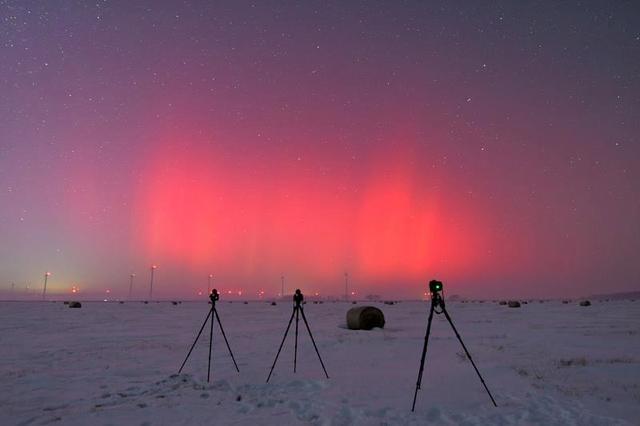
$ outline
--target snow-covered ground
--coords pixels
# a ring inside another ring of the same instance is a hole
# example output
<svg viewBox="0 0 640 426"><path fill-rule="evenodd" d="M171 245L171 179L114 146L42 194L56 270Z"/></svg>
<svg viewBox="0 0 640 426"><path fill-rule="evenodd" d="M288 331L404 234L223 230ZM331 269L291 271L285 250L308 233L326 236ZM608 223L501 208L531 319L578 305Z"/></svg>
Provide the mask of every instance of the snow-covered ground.
<svg viewBox="0 0 640 426"><path fill-rule="evenodd" d="M443 315L434 318L423 383L415 413L410 412L426 325L428 306L427 302L404 302L391 306L378 304L386 315L387 327L370 331L350 331L344 327L346 310L353 306L342 303L306 304L305 311L331 379L326 379L306 331L301 327L297 374L293 373L293 327L269 384L264 383L291 313L290 303L229 303L221 300L217 307L241 373L236 372L217 325L214 334L212 381L207 383L208 334L204 333L181 375L176 373L209 309L205 303L115 303L83 302L82 309L70 309L61 303L0 302L0 425L76 424L80 425L279 424L375 425L380 424L640 424L640 301L598 302L589 307L557 302L530 303L517 310L491 303L447 303L447 308L500 407L494 408Z"/></svg>

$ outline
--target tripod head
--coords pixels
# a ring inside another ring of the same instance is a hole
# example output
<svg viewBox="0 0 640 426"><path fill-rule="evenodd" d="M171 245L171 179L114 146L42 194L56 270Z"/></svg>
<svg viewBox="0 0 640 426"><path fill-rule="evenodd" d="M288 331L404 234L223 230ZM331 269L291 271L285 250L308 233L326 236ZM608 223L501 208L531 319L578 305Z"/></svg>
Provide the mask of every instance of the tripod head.
<svg viewBox="0 0 640 426"><path fill-rule="evenodd" d="M439 292L443 290L443 284L441 281L435 280L431 280L429 283L429 287L431 294Z"/></svg>
<svg viewBox="0 0 640 426"><path fill-rule="evenodd" d="M213 289L209 296L209 297L211 301L212 305L216 303L215 302L219 300L219 294L217 290L218 289Z"/></svg>
<svg viewBox="0 0 640 426"><path fill-rule="evenodd" d="M293 296L293 301L295 302L295 306L299 308L301 304L304 299L304 297L300 289L296 289L295 293Z"/></svg>
<svg viewBox="0 0 640 426"><path fill-rule="evenodd" d="M444 307L444 300L441 294L443 290L443 282L436 280L431 280L429 283L429 288L431 295L432 304L436 306L440 306Z"/></svg>

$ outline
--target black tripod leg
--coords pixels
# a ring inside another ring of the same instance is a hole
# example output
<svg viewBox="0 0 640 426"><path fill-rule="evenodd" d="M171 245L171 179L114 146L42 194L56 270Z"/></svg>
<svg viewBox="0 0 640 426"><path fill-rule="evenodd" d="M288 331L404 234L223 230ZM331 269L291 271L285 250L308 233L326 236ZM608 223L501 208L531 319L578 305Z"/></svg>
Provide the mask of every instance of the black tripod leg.
<svg viewBox="0 0 640 426"><path fill-rule="evenodd" d="M302 314L302 316L312 342L319 359L325 374L328 380L329 377L324 364L320 355L314 339L313 337L303 309L300 306L300 310Z"/></svg>
<svg viewBox="0 0 640 426"><path fill-rule="evenodd" d="M428 319L427 329L426 331L419 369L418 377L412 405L412 412L415 410L415 406L417 397L417 393L421 386L421 383L424 370L424 364L425 362L428 343L433 316L434 310L434 306L433 302L432 302Z"/></svg>
<svg viewBox="0 0 640 426"><path fill-rule="evenodd" d="M282 341L272 366L270 372L266 381L268 383L269 380L272 374L274 368L278 359L280 353L285 341L287 335L296 312L295 306L287 327L284 334Z"/></svg>
<svg viewBox="0 0 640 426"><path fill-rule="evenodd" d="M209 318L212 312L212 308L208 314L199 331L196 338L189 351L179 370L178 374L180 374L189 357L193 350Z"/></svg>
<svg viewBox="0 0 640 426"><path fill-rule="evenodd" d="M299 310L296 309L296 313L295 320L296 318L295 327L295 334L294 355L294 373L296 373L297 363L297 356L298 336L299 315Z"/></svg>
<svg viewBox="0 0 640 426"><path fill-rule="evenodd" d="M239 369L229 344L225 333L223 328L222 323L216 309L214 309L214 313L218 321L221 331L230 354L236 369L239 373Z"/></svg>
<svg viewBox="0 0 640 426"><path fill-rule="evenodd" d="M210 332L209 358L208 361L208 368L207 381L209 382L210 378L211 362L212 347L213 339L213 329L215 318L212 314ZM212 304L212 312L215 309Z"/></svg>
<svg viewBox="0 0 640 426"><path fill-rule="evenodd" d="M443 305L442 309L456 336L460 342L462 346L474 369L483 385L491 400L493 404L497 407L497 405L493 397L481 375L472 358L470 354L462 340L449 315Z"/></svg>

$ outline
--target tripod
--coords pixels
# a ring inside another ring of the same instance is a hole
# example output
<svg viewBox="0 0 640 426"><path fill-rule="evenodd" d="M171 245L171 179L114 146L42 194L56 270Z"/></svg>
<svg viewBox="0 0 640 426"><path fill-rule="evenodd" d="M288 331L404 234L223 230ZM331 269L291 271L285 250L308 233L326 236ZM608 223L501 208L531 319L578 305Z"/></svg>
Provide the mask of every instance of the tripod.
<svg viewBox="0 0 640 426"><path fill-rule="evenodd" d="M188 353L179 370L178 374L180 374L188 359L192 352L211 315L209 351L207 381L210 382L211 360L213 337L213 327L215 319L217 318L219 326L236 369L239 373L239 369L230 347L216 308L216 303L219 299L219 295L216 289L213 289L209 296L211 303L211 308L200 329L197 336Z"/></svg>
<svg viewBox="0 0 640 426"><path fill-rule="evenodd" d="M446 310L444 300L440 293L444 287L440 281L432 280L430 283L430 288L432 297L430 310L424 344L421 358L420 365L416 387L413 400L412 411L415 411L415 407L418 390L420 389L424 368L428 341L434 312L437 314L444 314L447 320L451 326L456 336L460 342L467 356L490 398L495 407L498 407L473 360L462 339L454 325L451 318ZM439 311L435 308L440 308L440 311Z"/></svg>
<svg viewBox="0 0 640 426"><path fill-rule="evenodd" d="M313 337L302 306L302 302L304 298L299 288L297 289L293 297L295 304L293 307L293 311L276 356L268 377L266 381L268 383L273 371L285 341L295 315L296 322L295 327L294 365L294 373L296 372L297 364L298 329L299 315L301 314L306 327L325 374L328 379L329 377Z"/></svg>

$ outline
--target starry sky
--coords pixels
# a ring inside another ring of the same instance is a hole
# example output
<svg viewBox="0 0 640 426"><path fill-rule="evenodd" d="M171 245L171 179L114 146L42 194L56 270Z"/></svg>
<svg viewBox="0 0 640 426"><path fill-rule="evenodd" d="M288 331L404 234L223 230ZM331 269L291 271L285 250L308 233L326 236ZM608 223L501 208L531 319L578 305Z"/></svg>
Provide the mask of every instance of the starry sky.
<svg viewBox="0 0 640 426"><path fill-rule="evenodd" d="M420 298L430 278L442 279L449 294L492 297L507 296L556 297L638 289L640 241L640 9L634 1L498 2L459 1L177 2L178 1L0 1L0 287L37 295L48 270L50 295L69 293L74 285L85 295L127 294L130 273L136 273L134 296L147 295L150 265L156 264L154 291L157 298L191 297L206 288L209 273L221 291L278 294L283 274L287 288L336 295L344 292L344 272L358 295L375 294Z"/></svg>

